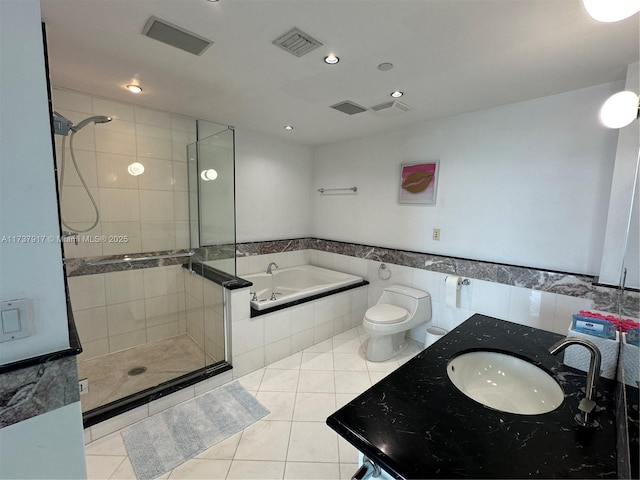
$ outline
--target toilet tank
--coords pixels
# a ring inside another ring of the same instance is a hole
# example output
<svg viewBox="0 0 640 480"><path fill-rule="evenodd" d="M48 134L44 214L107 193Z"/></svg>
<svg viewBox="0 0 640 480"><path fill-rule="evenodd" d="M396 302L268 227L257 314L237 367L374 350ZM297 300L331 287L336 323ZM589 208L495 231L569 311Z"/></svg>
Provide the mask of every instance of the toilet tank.
<svg viewBox="0 0 640 480"><path fill-rule="evenodd" d="M431 318L431 305L430 296L427 292L417 289L401 285L392 285L385 288L378 302L379 303L386 303L399 306L404 308L412 314L416 313L416 309L420 308L420 312L421 316L425 315Z"/></svg>

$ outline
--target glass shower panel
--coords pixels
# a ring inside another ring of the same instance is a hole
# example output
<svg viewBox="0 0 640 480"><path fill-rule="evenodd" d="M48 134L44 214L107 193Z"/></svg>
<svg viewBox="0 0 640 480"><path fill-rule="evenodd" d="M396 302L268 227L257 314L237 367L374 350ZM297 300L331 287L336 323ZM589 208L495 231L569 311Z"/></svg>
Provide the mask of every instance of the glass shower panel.
<svg viewBox="0 0 640 480"><path fill-rule="evenodd" d="M208 265L231 275L235 275L235 214L234 141L234 131L228 128L188 146L189 172L189 198L192 239L192 248L206 248L205 260Z"/></svg>

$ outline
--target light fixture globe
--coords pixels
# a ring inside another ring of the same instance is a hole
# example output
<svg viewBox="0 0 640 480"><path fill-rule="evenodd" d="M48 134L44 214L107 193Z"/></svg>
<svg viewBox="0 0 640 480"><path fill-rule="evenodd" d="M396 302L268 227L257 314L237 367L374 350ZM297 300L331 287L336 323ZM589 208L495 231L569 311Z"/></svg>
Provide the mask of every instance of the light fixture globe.
<svg viewBox="0 0 640 480"><path fill-rule="evenodd" d="M640 11L640 0L583 0L583 4L585 9L590 16L596 20L602 22L614 22L623 20L631 16Z"/></svg>
<svg viewBox="0 0 640 480"><path fill-rule="evenodd" d="M600 119L603 124L610 128L622 128L628 125L638 117L639 98L638 95L630 91L623 91L615 94L607 99L601 108L600 113Z"/></svg>
<svg viewBox="0 0 640 480"><path fill-rule="evenodd" d="M207 181L211 181L216 179L218 175L217 171L214 169L206 169L201 172L200 176L201 176L202 180Z"/></svg>
<svg viewBox="0 0 640 480"><path fill-rule="evenodd" d="M129 174L133 176L138 176L144 173L145 169L144 165L138 162L133 162L135 163L130 164L127 169Z"/></svg>

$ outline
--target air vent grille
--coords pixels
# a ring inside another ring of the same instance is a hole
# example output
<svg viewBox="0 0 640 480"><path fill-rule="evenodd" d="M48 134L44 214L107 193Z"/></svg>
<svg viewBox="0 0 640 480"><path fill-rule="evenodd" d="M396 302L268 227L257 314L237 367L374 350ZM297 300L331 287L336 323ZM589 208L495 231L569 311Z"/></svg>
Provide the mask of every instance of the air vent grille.
<svg viewBox="0 0 640 480"><path fill-rule="evenodd" d="M298 57L300 57L321 46L323 44L297 28L293 28L293 29L273 41L273 44Z"/></svg>
<svg viewBox="0 0 640 480"><path fill-rule="evenodd" d="M350 101L343 101L329 107L346 114L351 115L361 113L366 111L367 109L356 104Z"/></svg>
<svg viewBox="0 0 640 480"><path fill-rule="evenodd" d="M390 101L370 107L372 108L370 109L376 112L381 112L386 110L391 109L390 112L395 111L403 112L407 112L413 108L399 101Z"/></svg>
<svg viewBox="0 0 640 480"><path fill-rule="evenodd" d="M143 34L148 37L196 55L201 55L213 42L203 37L188 31L182 28L153 16L147 21L142 31Z"/></svg>

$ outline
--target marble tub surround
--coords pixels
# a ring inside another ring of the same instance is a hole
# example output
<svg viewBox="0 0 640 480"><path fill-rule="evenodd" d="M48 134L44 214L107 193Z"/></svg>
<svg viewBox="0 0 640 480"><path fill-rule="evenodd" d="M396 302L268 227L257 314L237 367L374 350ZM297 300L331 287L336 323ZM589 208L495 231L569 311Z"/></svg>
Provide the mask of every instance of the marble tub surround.
<svg viewBox="0 0 640 480"><path fill-rule="evenodd" d="M242 243L236 245L236 254L238 259L260 255L275 255L303 250L330 253L359 259L446 274L452 274L493 283L588 300L590 304L589 308L605 312L618 312L619 289L595 284L594 277L586 275L567 273L467 259L394 249L313 238L297 239ZM640 292L627 289L621 299L622 315L634 317L640 317ZM347 266L348 262L342 262L342 266Z"/></svg>
<svg viewBox="0 0 640 480"><path fill-rule="evenodd" d="M80 400L78 385L77 365L75 356L68 356L47 361L17 370L13 370L2 374L2 382L0 382L0 429L11 425L65 406Z"/></svg>
<svg viewBox="0 0 640 480"><path fill-rule="evenodd" d="M352 445L397 478L616 478L616 449L615 382L602 378L597 385L597 417L600 427L596 429L585 429L574 422L578 401L584 394L585 374L562 364L561 359L548 353L548 348L562 337L556 334L503 321L482 315L474 315L454 330L329 417L326 422ZM552 374L564 390L565 400L561 406L549 413L538 415L518 415L492 410L468 398L451 383L446 374L446 367L452 356L471 349L485 349L510 352L528 360Z"/></svg>

